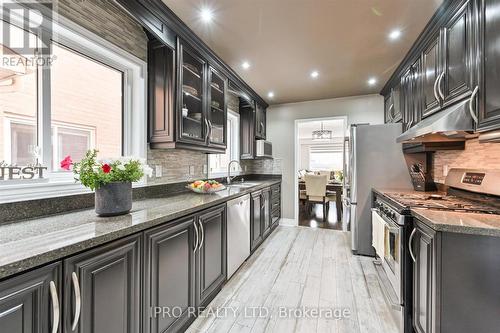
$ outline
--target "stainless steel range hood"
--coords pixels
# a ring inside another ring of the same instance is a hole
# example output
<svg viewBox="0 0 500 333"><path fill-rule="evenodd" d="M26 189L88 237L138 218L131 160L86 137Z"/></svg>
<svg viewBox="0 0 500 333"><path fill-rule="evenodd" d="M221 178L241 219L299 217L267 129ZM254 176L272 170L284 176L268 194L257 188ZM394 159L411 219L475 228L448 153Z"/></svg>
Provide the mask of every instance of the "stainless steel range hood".
<svg viewBox="0 0 500 333"><path fill-rule="evenodd" d="M398 143L432 142L447 141L465 141L466 136L474 131L474 124L469 109L469 101L468 99L439 112L423 120L397 138Z"/></svg>

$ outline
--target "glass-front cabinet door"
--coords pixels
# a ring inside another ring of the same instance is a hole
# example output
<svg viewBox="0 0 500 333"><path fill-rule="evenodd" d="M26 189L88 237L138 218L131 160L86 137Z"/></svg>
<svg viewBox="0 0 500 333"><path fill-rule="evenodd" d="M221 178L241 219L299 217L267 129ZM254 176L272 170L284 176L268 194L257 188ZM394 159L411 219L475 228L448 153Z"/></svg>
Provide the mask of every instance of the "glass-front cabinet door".
<svg viewBox="0 0 500 333"><path fill-rule="evenodd" d="M209 74L209 97L210 97L207 117L208 127L208 145L215 146L226 147L226 128L227 118L226 93L227 79L214 69L210 67Z"/></svg>
<svg viewBox="0 0 500 333"><path fill-rule="evenodd" d="M179 75L180 92L179 101L178 129L178 141L197 144L206 142L207 126L207 121L204 114L206 71L206 62L191 49L180 43L179 52L179 62L180 66Z"/></svg>

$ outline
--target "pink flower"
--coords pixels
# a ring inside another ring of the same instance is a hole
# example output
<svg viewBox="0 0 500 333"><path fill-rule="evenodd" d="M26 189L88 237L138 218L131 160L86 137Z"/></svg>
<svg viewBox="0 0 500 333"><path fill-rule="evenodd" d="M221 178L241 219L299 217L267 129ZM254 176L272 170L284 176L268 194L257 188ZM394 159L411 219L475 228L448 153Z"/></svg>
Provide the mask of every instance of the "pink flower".
<svg viewBox="0 0 500 333"><path fill-rule="evenodd" d="M73 162L70 156L68 154L60 163L60 165L61 169L69 171Z"/></svg>
<svg viewBox="0 0 500 333"><path fill-rule="evenodd" d="M107 174L108 172L109 174L111 170L111 166L108 164L104 164L102 167L103 172Z"/></svg>

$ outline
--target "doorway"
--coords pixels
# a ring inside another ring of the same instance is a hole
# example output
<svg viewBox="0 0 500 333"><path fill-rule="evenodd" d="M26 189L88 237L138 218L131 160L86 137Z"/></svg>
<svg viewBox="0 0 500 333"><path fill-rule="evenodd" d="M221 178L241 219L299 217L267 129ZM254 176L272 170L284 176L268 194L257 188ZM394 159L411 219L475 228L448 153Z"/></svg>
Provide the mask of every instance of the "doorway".
<svg viewBox="0 0 500 333"><path fill-rule="evenodd" d="M295 121L295 218L299 225L309 227L342 230L342 206L341 201L344 167L344 139L346 134L347 122L347 117L332 117L326 118L301 119Z"/></svg>

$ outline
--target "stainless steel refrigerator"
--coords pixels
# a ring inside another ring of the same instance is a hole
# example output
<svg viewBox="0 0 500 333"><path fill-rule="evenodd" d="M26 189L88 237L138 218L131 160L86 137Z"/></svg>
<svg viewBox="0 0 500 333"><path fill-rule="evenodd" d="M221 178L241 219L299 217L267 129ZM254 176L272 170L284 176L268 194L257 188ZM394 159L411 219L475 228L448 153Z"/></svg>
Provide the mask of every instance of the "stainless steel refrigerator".
<svg viewBox="0 0 500 333"><path fill-rule="evenodd" d="M371 221L372 193L372 188L408 190L413 189L402 149L402 144L396 143L396 139L402 132L402 124L393 124L373 125L361 124L359 125L351 125L348 144L345 148L349 157L346 162L345 171L347 171L344 184L344 210L349 210L344 215L344 222L351 231L352 251L356 254L374 256L375 252L372 246L372 225Z"/></svg>

